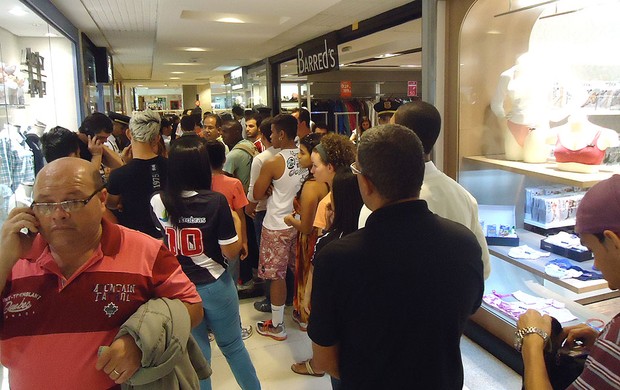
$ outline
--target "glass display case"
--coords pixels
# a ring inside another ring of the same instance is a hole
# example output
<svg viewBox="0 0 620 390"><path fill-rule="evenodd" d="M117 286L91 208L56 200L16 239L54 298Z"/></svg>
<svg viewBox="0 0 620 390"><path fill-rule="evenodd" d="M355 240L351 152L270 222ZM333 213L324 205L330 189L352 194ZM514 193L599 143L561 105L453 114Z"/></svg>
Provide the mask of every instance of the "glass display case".
<svg viewBox="0 0 620 390"><path fill-rule="evenodd" d="M472 2L462 21L458 48L458 114L458 180L483 205L502 205L514 207L516 228L521 244L541 252L541 240L560 231L571 231L578 199L566 207L565 199L585 191L598 182L620 172L617 162L620 103L620 55L608 44L620 35L620 29L614 17L620 10L619 1L570 2L566 1L550 2L477 0ZM564 327L595 318L607 322L609 318L588 308L587 304L618 296L618 292L609 289L605 280L598 278L592 260L579 262L554 253L535 259L519 258L510 247L490 245L492 272L485 284L485 298L482 309L473 317L475 321L508 344L512 344L517 313L509 307L527 308L527 304L518 303L515 293L521 292L541 298L572 313L564 318ZM564 262L582 268L584 277L562 278L550 271L549 265ZM535 195L541 216L533 218L528 200L534 189L549 193ZM595 158L588 160L578 156L585 149L597 151ZM557 188L571 193L552 195Z"/></svg>

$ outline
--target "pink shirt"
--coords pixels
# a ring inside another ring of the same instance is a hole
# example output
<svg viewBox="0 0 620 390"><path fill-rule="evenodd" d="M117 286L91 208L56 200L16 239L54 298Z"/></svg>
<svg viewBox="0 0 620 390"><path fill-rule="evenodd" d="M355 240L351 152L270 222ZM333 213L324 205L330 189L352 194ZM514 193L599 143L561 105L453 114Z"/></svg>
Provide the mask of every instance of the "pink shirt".
<svg viewBox="0 0 620 390"><path fill-rule="evenodd" d="M249 203L244 191L242 183L239 179L220 174L214 174L212 177L212 190L223 194L226 198L230 207L235 211L244 207Z"/></svg>
<svg viewBox="0 0 620 390"><path fill-rule="evenodd" d="M0 348L2 364L9 368L11 389L107 389L117 386L103 371L97 371L95 367L99 347L111 344L121 325L144 303L152 298L162 297L175 298L188 303L202 302L194 286L182 271L177 259L164 247L162 242L139 232L102 220L102 241L90 259L68 279L64 278L52 256L48 245L39 234L36 238L30 253L15 264L2 293L3 316L0 322Z"/></svg>

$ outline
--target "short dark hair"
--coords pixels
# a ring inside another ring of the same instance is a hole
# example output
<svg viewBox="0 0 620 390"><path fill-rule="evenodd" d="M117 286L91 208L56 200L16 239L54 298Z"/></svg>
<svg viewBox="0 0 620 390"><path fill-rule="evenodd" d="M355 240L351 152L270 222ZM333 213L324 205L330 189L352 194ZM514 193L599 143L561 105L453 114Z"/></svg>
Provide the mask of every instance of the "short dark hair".
<svg viewBox="0 0 620 390"><path fill-rule="evenodd" d="M324 122L315 122L315 123L313 127L313 132L316 132L316 129L320 128L321 129L326 129L329 134L330 131L328 125Z"/></svg>
<svg viewBox="0 0 620 390"><path fill-rule="evenodd" d="M194 126L202 126L202 115L200 114L191 114L190 116L193 118L194 122Z"/></svg>
<svg viewBox="0 0 620 390"><path fill-rule="evenodd" d="M60 126L55 126L47 132L43 134L40 140L41 142L43 154L45 159L48 163L60 158L69 156L71 153L75 153L79 148L79 139L77 134L70 130Z"/></svg>
<svg viewBox="0 0 620 390"><path fill-rule="evenodd" d="M224 144L216 140L214 141L207 141L207 149L209 157L210 165L212 170L217 170L222 169L226 159L226 155L225 148Z"/></svg>
<svg viewBox="0 0 620 390"><path fill-rule="evenodd" d="M421 141L413 131L401 125L389 124L371 128L365 132L358 145L358 163L363 175L372 182L381 196L390 202L418 196L421 188L424 176L424 153Z"/></svg>
<svg viewBox="0 0 620 390"><path fill-rule="evenodd" d="M246 119L246 123L249 120L255 120L256 122L257 127L261 128L260 127L260 126L264 118L264 116L259 113L255 112L250 116L250 117Z"/></svg>
<svg viewBox="0 0 620 390"><path fill-rule="evenodd" d="M309 153L312 153L313 149L319 144L321 140L321 136L320 134L310 133L299 140L300 145L304 145Z"/></svg>
<svg viewBox="0 0 620 390"><path fill-rule="evenodd" d="M234 134L235 134L241 137L242 135L243 129L239 121L233 120L229 120L231 121L225 121L222 125L222 130L224 130L224 128L232 130Z"/></svg>
<svg viewBox="0 0 620 390"><path fill-rule="evenodd" d="M272 125L279 131L284 131L288 139L294 139L297 134L297 125L298 123L296 118L291 115L287 114L278 114L272 121Z"/></svg>
<svg viewBox="0 0 620 390"><path fill-rule="evenodd" d="M222 122L234 120L234 117L229 113L222 113L218 116L220 116Z"/></svg>
<svg viewBox="0 0 620 390"><path fill-rule="evenodd" d="M232 113L238 116L243 116L244 114L244 109L239 105L233 105L232 109Z"/></svg>
<svg viewBox="0 0 620 390"><path fill-rule="evenodd" d="M310 127L310 113L307 109L303 109L303 108L299 110L298 122L300 123L302 122L306 122L306 126Z"/></svg>
<svg viewBox="0 0 620 390"><path fill-rule="evenodd" d="M205 122L207 118L214 118L215 120L215 124L216 128L220 128L222 125L222 118L219 116L215 114L210 113L208 114L204 116L204 118Z"/></svg>
<svg viewBox="0 0 620 390"><path fill-rule="evenodd" d="M402 125L414 131L419 138L423 145L425 154L429 154L432 150L440 132L441 124L441 117L438 111L433 105L423 101L417 100L400 106L396 111L394 115L394 120L396 124Z"/></svg>
<svg viewBox="0 0 620 390"><path fill-rule="evenodd" d="M108 134L111 134L113 130L113 123L111 119L105 114L98 112L96 112L86 117L79 128L79 132L89 135L92 137L99 133L103 131Z"/></svg>
<svg viewBox="0 0 620 390"><path fill-rule="evenodd" d="M195 119L191 116L187 115L182 117L180 122L181 128L182 130L187 132L194 131L195 123Z"/></svg>
<svg viewBox="0 0 620 390"><path fill-rule="evenodd" d="M272 132L271 127L272 123L272 119L271 117L267 117L262 120L260 125L259 126L260 131L263 136L263 139L267 139L270 143L270 139Z"/></svg>

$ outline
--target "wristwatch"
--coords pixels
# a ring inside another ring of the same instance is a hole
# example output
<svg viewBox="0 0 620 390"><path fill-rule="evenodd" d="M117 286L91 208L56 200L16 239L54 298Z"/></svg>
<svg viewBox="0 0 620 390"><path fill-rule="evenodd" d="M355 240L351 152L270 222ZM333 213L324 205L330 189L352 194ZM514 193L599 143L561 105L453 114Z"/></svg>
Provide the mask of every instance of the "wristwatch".
<svg viewBox="0 0 620 390"><path fill-rule="evenodd" d="M543 339L545 346L549 339L549 335L541 329L536 327L525 327L515 332L514 346L517 351L521 352L523 341L524 336L532 334L537 334Z"/></svg>

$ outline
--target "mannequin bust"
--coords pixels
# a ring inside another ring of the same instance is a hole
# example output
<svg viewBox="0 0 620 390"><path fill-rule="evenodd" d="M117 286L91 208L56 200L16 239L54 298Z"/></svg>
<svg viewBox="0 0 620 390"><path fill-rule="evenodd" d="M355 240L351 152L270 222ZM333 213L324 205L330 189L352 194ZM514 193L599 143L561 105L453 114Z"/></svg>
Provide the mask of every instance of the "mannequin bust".
<svg viewBox="0 0 620 390"><path fill-rule="evenodd" d="M509 160L523 161L533 163L542 163L547 161L550 150L545 141L549 134L549 121L548 116L550 84L548 89L549 78L545 77L544 66L530 53L525 53L518 57L515 65L501 74L496 91L491 101L491 109L498 119L504 135L505 156Z"/></svg>
<svg viewBox="0 0 620 390"><path fill-rule="evenodd" d="M605 150L610 147L619 146L620 142L618 134L616 131L598 126L588 121L586 115L582 113L577 113L570 116L567 123L554 129L557 131L557 138L556 147L554 152L556 159L558 169L568 171L583 173L593 173L598 172L599 166L603 161L605 154Z"/></svg>

